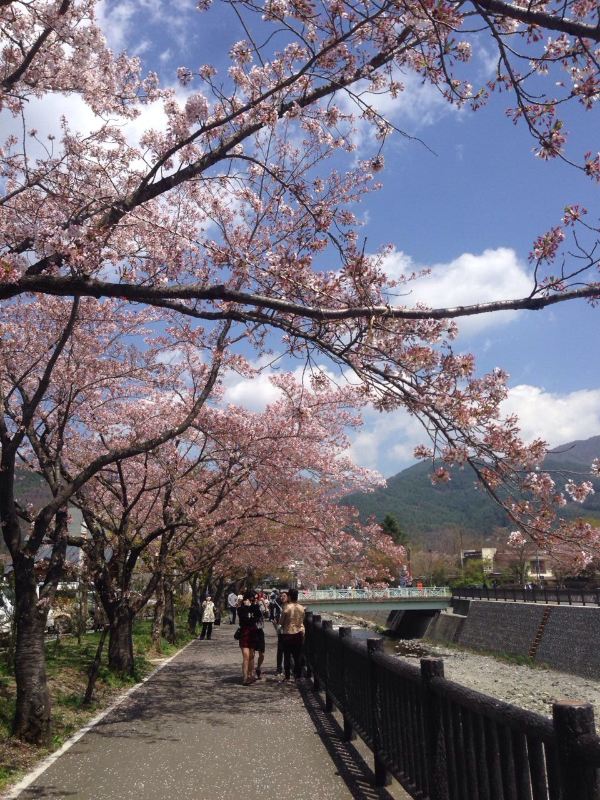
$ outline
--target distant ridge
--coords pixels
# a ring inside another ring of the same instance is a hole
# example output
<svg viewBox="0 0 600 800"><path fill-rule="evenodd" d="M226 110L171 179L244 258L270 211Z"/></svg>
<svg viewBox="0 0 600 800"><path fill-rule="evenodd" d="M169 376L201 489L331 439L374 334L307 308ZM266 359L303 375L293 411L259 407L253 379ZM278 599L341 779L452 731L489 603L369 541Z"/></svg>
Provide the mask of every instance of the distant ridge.
<svg viewBox="0 0 600 800"><path fill-rule="evenodd" d="M579 440L553 448L547 455L547 462L565 461L572 463L577 463L588 467L594 459L600 457L600 435L584 440Z"/></svg>
<svg viewBox="0 0 600 800"><path fill-rule="evenodd" d="M510 526L510 522L506 514L482 489L476 488L476 476L470 468L452 470L452 479L448 484L432 486L429 476L432 467L427 463L418 463L388 478L386 486L371 493L352 493L341 500L342 504L356 506L364 522L373 515L380 522L389 513L394 514L400 522L402 530L410 536L432 533L448 527L459 527L483 537L491 534L494 528ZM554 448L548 454L544 464L545 469L558 472L557 483L569 477L579 480L593 480L596 492L584 504L570 503L565 510L568 515L600 517L600 479L592 479L588 471L594 458L600 458L600 434L585 440L573 441ZM22 503L30 503L39 508L51 495L42 477L26 469L18 469L16 477L17 496Z"/></svg>
<svg viewBox="0 0 600 800"><path fill-rule="evenodd" d="M452 479L448 484L433 486L430 480L431 465L427 463L418 463L387 479L387 485L371 493L354 493L346 496L341 503L357 507L363 522L373 515L380 523L388 513L394 514L400 522L402 530L410 536L433 533L447 527L459 527L481 536L491 535L494 528L507 526L511 524L506 513L482 489L476 488L476 476L470 467L460 470L452 469ZM572 477L576 480L593 480L596 492L583 504L569 503L565 510L569 516L591 516L600 517L600 480L590 477L590 465L594 458L600 458L600 435L584 440L571 442L552 449L544 463L544 468L551 472L558 471L557 484L561 476Z"/></svg>

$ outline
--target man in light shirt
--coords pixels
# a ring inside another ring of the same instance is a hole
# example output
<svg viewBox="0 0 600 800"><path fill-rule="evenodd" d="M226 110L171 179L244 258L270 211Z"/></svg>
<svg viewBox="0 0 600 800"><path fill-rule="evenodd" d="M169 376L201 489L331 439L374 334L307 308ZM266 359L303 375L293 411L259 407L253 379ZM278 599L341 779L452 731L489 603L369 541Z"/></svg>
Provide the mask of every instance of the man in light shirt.
<svg viewBox="0 0 600 800"><path fill-rule="evenodd" d="M232 590L229 594L227 600L228 608L230 615L230 624L235 624L237 611L238 597L236 593Z"/></svg>
<svg viewBox="0 0 600 800"><path fill-rule="evenodd" d="M283 653L285 680L289 680L291 676L291 658L294 658L294 677L300 680L302 673L302 651L304 635L304 607L298 603L298 589L289 589L288 594L288 602L284 607L280 619L280 623L282 630L281 636Z"/></svg>

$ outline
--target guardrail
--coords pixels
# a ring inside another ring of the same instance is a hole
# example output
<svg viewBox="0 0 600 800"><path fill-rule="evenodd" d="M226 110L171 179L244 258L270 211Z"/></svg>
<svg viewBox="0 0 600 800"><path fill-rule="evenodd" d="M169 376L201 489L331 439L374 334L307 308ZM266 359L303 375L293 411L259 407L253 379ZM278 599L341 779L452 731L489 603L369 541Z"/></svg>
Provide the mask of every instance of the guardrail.
<svg viewBox="0 0 600 800"><path fill-rule="evenodd" d="M464 588L452 590L452 597L459 599L477 599L518 602L547 603L586 605L600 605L600 589L588 590L582 590L550 588L532 588L528 589L504 587L498 587Z"/></svg>
<svg viewBox="0 0 600 800"><path fill-rule="evenodd" d="M596 735L592 705L585 703L554 703L552 720L471 690L445 679L442 659L424 658L419 668L381 652L382 639L352 640L350 628L332 629L332 623L308 612L306 616L306 653L307 675L313 678L315 691L325 691L325 711L333 711L334 704L343 713L344 739L351 740L357 732L374 753L375 784L387 785L391 773L413 798L421 800L600 800L600 738Z"/></svg>
<svg viewBox="0 0 600 800"><path fill-rule="evenodd" d="M310 601L356 599L374 600L383 599L410 599L433 598L450 598L452 594L450 587L424 587L420 588L412 587L407 588L363 589L347 589L309 590L299 590L299 601Z"/></svg>

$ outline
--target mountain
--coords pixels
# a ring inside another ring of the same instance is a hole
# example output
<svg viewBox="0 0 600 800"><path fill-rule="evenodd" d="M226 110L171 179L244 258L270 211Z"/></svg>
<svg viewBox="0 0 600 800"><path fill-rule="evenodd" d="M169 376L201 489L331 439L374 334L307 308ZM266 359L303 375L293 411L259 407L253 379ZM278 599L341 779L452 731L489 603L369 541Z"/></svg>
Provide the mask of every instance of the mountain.
<svg viewBox="0 0 600 800"><path fill-rule="evenodd" d="M27 469L17 468L15 475L15 493L18 500L23 504L30 503L35 507L39 508L51 498L50 490L42 477L35 473Z"/></svg>
<svg viewBox="0 0 600 800"><path fill-rule="evenodd" d="M410 537L425 535L450 527L461 528L483 537L491 535L494 528L511 526L507 514L478 486L475 474L469 466L462 470L453 469L451 482L435 486L430 481L431 464L418 463L388 478L386 486L371 493L354 493L346 496L341 503L357 507L363 521L372 516L382 522L386 514L391 513L399 520L402 530ZM600 518L600 479L591 479L589 472L592 459L600 457L600 435L583 441L572 442L553 449L546 458L543 468L555 474L558 486L571 476L575 481L592 480L596 493L587 498L584 504L569 503L564 510L567 516L590 516Z"/></svg>
<svg viewBox="0 0 600 800"><path fill-rule="evenodd" d="M575 464L588 468L593 460L600 457L600 435L584 440L578 440L555 448L548 453L546 462L554 464L566 463Z"/></svg>

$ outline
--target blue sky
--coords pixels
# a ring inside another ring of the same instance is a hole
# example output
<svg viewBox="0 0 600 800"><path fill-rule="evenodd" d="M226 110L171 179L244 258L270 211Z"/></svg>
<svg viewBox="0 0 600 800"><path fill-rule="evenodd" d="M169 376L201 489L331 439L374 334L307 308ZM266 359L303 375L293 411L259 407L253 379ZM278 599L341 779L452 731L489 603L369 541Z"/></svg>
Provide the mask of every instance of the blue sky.
<svg viewBox="0 0 600 800"><path fill-rule="evenodd" d="M545 163L533 156L533 142L522 127L515 127L503 112L507 99L503 94L477 113L452 109L431 89L410 80L399 101L384 106L398 126L427 145L396 136L385 149L386 167L381 176L385 188L369 197L360 210L370 252L389 242L397 249L388 266L392 272L408 265L433 267L433 277L415 293L433 306L495 299L526 294L529 249L535 237L558 222L565 204L578 202L588 207L591 218L598 218L598 188L577 170L560 162ZM463 323L457 349L475 352L481 372L500 365L510 373L511 395L506 409L520 413L526 437L541 435L554 445L600 433L600 375L596 351L599 329L598 312L583 302L555 306L542 312L497 315ZM158 70L165 84L174 84L176 67L212 63L225 67L228 47L242 35L234 29L232 13L217 3L209 14L198 14L188 0L125 0L119 3L110 1L102 4L100 19L112 47L139 54L146 68ZM418 427L401 412L381 416L369 411L363 431L354 438L352 453L357 462L390 475L411 463L412 446L423 439ZM567 126L578 146L578 152L600 149L597 112L570 114ZM272 395L266 374L252 384L231 377L227 398L259 409ZM483 49L474 55L474 67L483 79L490 73L489 53ZM360 145L367 153L368 138Z"/></svg>

